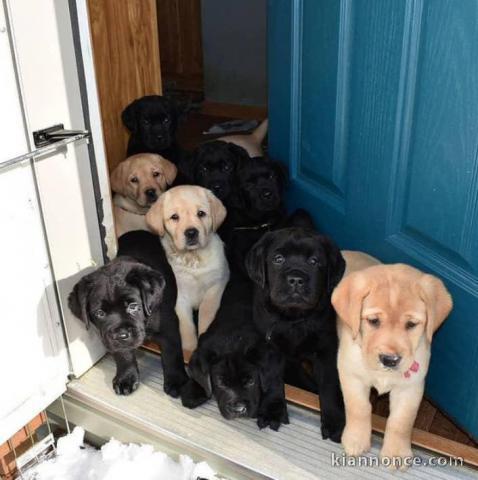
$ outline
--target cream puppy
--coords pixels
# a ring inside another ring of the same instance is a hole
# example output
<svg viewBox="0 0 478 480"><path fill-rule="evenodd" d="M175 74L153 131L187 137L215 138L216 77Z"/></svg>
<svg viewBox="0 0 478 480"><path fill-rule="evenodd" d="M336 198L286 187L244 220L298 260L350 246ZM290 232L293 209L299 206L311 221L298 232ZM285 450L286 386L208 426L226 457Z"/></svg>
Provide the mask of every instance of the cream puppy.
<svg viewBox="0 0 478 480"><path fill-rule="evenodd" d="M344 251L343 255L347 265L345 276L333 292L332 303L337 312L339 337L338 366L346 413L346 424L342 437L342 443L347 455L359 455L369 450L371 439L371 406L369 398L371 388L375 387L379 394L390 392L390 413L386 427L381 456L392 460L392 466L403 468L410 465L403 459L412 457L411 442L412 429L423 394L425 379L429 364L432 335L452 309L452 299L441 280L409 266L401 264L385 265L365 254Z"/></svg>
<svg viewBox="0 0 478 480"><path fill-rule="evenodd" d="M129 157L118 165L111 174L111 189L115 194L113 199L116 235L120 236L124 233L134 230L149 230L146 224L145 215L149 208L157 199L173 182L177 174L177 169L174 164L157 154L143 153Z"/></svg>
<svg viewBox="0 0 478 480"><path fill-rule="evenodd" d="M198 336L205 332L214 319L221 302L222 295L229 278L229 270L224 250L224 246L219 236L215 233L226 217L226 210L222 203L210 190L197 186L179 186L171 189L163 194L146 215L146 221L149 227L160 236L169 262L175 274L178 290L176 310L179 319L182 344L184 350L195 351ZM198 310L198 333L197 335L193 319L193 310Z"/></svg>
<svg viewBox="0 0 478 480"><path fill-rule="evenodd" d="M240 134L224 136L217 139L229 143L235 144L245 149L251 158L265 156L262 147L262 143L267 133L268 127L268 119L266 118L249 134Z"/></svg>

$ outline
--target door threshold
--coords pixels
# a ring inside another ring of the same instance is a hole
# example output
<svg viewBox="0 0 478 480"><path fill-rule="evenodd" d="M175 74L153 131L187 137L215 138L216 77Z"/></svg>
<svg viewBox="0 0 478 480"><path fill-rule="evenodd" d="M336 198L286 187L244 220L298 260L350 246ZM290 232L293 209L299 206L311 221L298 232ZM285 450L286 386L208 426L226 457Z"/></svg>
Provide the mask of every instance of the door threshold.
<svg viewBox="0 0 478 480"><path fill-rule="evenodd" d="M111 384L115 371L114 360L108 355L79 379L70 382L64 397L68 419L73 423L81 425L93 435L107 440L112 436L123 442L150 443L169 455L188 454L196 461L206 461L221 475L231 479L253 479L309 480L354 477L372 477L391 478L396 476L384 467L348 466L336 466L334 459L342 459L343 451L340 445L321 439L320 418L316 412L293 405L289 405L290 424L282 426L279 432L258 429L254 420L246 419L228 421L222 418L213 399L194 410L183 409L179 401L164 394L161 364L157 355L142 351L137 354L141 377L141 385L135 393L129 396L119 396L114 393ZM439 467L441 479L471 478L478 479L478 473L466 467ZM436 476L437 468L421 466L409 469L409 476L418 479L426 479ZM374 435L370 457L378 455L381 439ZM420 458L427 459L431 455L419 451ZM53 406L54 413L61 416L61 408Z"/></svg>

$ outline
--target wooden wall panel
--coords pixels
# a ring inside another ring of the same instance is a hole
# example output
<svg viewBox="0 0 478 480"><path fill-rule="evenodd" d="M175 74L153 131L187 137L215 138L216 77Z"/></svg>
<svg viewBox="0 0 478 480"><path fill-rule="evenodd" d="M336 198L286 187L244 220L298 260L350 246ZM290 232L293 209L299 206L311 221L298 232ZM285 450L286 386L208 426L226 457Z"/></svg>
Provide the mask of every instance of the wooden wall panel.
<svg viewBox="0 0 478 480"><path fill-rule="evenodd" d="M88 0L95 63L107 156L110 171L125 158L128 136L128 132L121 122L121 111L134 99L145 95L162 94L157 17L155 0Z"/></svg>
<svg viewBox="0 0 478 480"><path fill-rule="evenodd" d="M159 34L161 49L161 66L164 84L172 89L196 92L203 92L203 64L201 22L201 5L200 0L157 0Z"/></svg>

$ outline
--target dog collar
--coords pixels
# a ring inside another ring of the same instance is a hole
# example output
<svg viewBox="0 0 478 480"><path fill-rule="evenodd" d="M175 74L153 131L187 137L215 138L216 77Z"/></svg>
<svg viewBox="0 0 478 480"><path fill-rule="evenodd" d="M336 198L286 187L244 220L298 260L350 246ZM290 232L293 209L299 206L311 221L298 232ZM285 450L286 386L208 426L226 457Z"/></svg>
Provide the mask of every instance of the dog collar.
<svg viewBox="0 0 478 480"><path fill-rule="evenodd" d="M115 205L122 210L135 215L141 216L145 216L147 214L145 213L139 213L128 209L122 206L118 205Z"/></svg>
<svg viewBox="0 0 478 480"><path fill-rule="evenodd" d="M242 226L234 227L233 230L259 230L267 228L269 229L272 225L272 223L264 223L264 224L252 226Z"/></svg>
<svg viewBox="0 0 478 480"><path fill-rule="evenodd" d="M405 378L409 378L411 377L411 373L417 373L419 369L420 364L416 361L413 361L413 362L409 369L406 371L403 374Z"/></svg>

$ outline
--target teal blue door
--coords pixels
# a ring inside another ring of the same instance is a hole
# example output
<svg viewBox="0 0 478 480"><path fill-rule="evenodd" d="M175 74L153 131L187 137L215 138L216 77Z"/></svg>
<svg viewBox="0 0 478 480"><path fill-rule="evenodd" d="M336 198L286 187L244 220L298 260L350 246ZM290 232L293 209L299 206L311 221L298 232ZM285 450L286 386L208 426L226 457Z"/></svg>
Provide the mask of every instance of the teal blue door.
<svg viewBox="0 0 478 480"><path fill-rule="evenodd" d="M366 251L386 262L405 262L442 277L453 295L455 306L452 314L435 336L426 395L476 438L478 436L478 1L469 0L268 0L269 139L271 156L288 164L291 172L290 207L303 206L313 213L320 229L334 237L342 248Z"/></svg>

